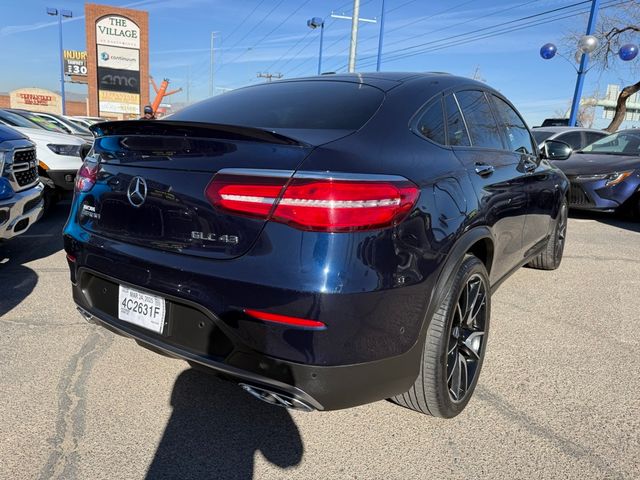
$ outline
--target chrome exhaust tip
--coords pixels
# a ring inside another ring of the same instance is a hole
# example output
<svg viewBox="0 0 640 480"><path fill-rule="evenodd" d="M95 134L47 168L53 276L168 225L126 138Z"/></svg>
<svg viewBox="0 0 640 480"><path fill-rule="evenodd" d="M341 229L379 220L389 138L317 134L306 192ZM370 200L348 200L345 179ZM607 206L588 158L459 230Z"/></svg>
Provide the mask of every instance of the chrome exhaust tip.
<svg viewBox="0 0 640 480"><path fill-rule="evenodd" d="M248 393L258 399L272 405L283 407L289 409L309 412L314 410L314 408L306 403L294 397L284 393L274 392L264 388L246 384L240 382L239 386Z"/></svg>

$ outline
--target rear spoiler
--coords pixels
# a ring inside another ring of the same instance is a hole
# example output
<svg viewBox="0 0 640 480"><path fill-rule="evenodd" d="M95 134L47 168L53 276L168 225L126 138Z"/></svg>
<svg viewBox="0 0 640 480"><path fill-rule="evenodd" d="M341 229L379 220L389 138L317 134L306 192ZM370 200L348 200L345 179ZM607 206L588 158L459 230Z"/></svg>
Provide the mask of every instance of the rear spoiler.
<svg viewBox="0 0 640 480"><path fill-rule="evenodd" d="M114 121L97 123L89 127L96 137L128 135L126 136L152 136L213 138L226 140L251 141L285 145L308 146L307 144L293 138L266 129L242 126L166 120L128 120L124 121Z"/></svg>

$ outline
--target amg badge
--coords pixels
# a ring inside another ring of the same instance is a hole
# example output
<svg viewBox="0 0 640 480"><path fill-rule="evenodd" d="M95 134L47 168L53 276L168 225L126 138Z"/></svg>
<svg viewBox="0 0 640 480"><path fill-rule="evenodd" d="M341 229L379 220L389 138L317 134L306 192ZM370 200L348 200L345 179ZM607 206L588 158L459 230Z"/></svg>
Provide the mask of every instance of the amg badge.
<svg viewBox="0 0 640 480"><path fill-rule="evenodd" d="M192 231L191 236L193 239L212 242L217 242L235 245L239 243L239 237L234 235L224 235L206 234L203 232L196 231Z"/></svg>

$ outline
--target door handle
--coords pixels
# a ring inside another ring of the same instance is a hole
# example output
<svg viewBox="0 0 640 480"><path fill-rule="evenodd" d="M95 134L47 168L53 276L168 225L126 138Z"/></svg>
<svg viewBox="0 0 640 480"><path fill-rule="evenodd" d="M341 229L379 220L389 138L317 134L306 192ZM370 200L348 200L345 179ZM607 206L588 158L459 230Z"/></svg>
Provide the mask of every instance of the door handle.
<svg viewBox="0 0 640 480"><path fill-rule="evenodd" d="M476 163L475 166L475 173L483 177L488 176L494 173L495 169L493 165L491 165L483 163Z"/></svg>

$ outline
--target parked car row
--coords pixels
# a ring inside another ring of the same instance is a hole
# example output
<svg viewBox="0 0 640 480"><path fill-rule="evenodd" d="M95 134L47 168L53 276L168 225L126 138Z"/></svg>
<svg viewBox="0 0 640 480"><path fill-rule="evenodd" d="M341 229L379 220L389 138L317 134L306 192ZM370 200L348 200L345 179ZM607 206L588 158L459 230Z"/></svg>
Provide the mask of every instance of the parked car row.
<svg viewBox="0 0 640 480"><path fill-rule="evenodd" d="M12 127L28 138L36 146L36 165L40 179L44 186L44 199L45 211L60 198L72 191L76 173L82 163L82 159L91 148L94 136L87 127L73 123L69 118L58 115L14 109L0 109L0 124Z"/></svg>
<svg viewBox="0 0 640 480"><path fill-rule="evenodd" d="M0 241L9 239L24 232L41 217L44 208L43 187L39 180L35 145L24 135L14 129L0 125Z"/></svg>
<svg viewBox="0 0 640 480"><path fill-rule="evenodd" d="M563 171L570 181L570 187L568 199L570 208L576 209L609 212L627 209L640 218L640 129L627 129L601 138L593 143L575 150L565 143L565 160L555 160L554 164Z"/></svg>

